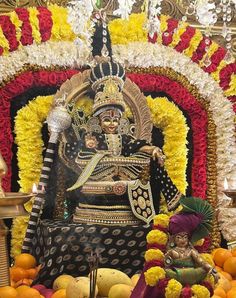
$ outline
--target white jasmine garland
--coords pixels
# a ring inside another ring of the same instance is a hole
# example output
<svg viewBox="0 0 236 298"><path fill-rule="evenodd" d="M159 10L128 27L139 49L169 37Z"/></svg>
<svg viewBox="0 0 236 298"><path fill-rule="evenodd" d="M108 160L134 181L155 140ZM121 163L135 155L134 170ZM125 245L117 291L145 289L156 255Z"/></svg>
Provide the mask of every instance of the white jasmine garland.
<svg viewBox="0 0 236 298"><path fill-rule="evenodd" d="M118 4L119 6L117 10L113 11L113 15L118 16L119 16L123 19L128 19L130 14L132 10L132 8L136 0L118 0Z"/></svg>

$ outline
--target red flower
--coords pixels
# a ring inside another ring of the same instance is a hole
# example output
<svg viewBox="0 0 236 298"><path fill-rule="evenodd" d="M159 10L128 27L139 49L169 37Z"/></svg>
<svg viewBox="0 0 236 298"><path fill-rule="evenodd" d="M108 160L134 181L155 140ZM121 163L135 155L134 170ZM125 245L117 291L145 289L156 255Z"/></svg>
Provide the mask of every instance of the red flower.
<svg viewBox="0 0 236 298"><path fill-rule="evenodd" d="M192 291L190 286L186 286L182 289L181 294L181 296L179 297L184 298L191 298L192 296Z"/></svg>
<svg viewBox="0 0 236 298"><path fill-rule="evenodd" d="M22 22L21 33L22 33L21 40L22 45L29 45L33 43L32 28L29 19L29 13L27 9L23 8L16 8L16 10L15 10L19 18L23 23Z"/></svg>
<svg viewBox="0 0 236 298"><path fill-rule="evenodd" d="M152 267L157 266L163 267L164 265L163 261L153 260L152 261L146 262L144 267L144 271L146 271Z"/></svg>
<svg viewBox="0 0 236 298"><path fill-rule="evenodd" d="M186 31L181 35L181 39L177 46L174 48L179 52L181 52L189 46L190 42L196 31L197 30L192 27L188 26L186 29Z"/></svg>
<svg viewBox="0 0 236 298"><path fill-rule="evenodd" d="M51 35L51 31L53 24L51 16L51 12L46 8L44 7L39 7L37 8L39 12L38 16L39 24L39 29L41 36L42 42L44 42L50 39Z"/></svg>
<svg viewBox="0 0 236 298"><path fill-rule="evenodd" d="M0 15L0 25L3 31L3 33L7 39L9 43L10 49L8 50L12 51L16 50L19 44L16 37L16 30L15 26L11 21L9 16Z"/></svg>

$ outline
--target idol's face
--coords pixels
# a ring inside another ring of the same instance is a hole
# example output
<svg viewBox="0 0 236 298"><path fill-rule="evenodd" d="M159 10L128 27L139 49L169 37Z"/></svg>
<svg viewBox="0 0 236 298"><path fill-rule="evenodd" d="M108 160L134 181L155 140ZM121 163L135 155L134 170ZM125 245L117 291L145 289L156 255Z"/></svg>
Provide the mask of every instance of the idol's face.
<svg viewBox="0 0 236 298"><path fill-rule="evenodd" d="M120 118L121 116L118 110L114 109L110 109L103 112L99 115L100 123L101 127L103 132L107 134L113 134L117 133L119 124L120 124Z"/></svg>
<svg viewBox="0 0 236 298"><path fill-rule="evenodd" d="M175 243L177 247L184 248L188 246L189 242L189 238L187 233L180 233L176 235L175 238Z"/></svg>

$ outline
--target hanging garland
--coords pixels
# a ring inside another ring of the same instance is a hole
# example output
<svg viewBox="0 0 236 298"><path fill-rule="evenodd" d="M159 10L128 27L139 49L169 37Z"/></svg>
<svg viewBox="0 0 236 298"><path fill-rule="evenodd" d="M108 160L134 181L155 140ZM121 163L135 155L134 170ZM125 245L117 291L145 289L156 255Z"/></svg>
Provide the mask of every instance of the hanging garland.
<svg viewBox="0 0 236 298"><path fill-rule="evenodd" d="M185 194L187 186L186 178L187 156L186 144L188 128L186 124L186 120L181 112L175 104L169 102L167 98L156 98L154 99L148 96L147 101L152 117L153 124L159 128L163 131L164 139L164 144L163 149L164 153L167 157L167 160L165 162L165 167L169 175L174 183L181 193Z"/></svg>
<svg viewBox="0 0 236 298"><path fill-rule="evenodd" d="M33 184L38 182L42 165L42 156L43 144L41 132L42 126L46 118L52 103L53 96L39 96L19 111L15 119L15 126L16 140L18 147L18 157L20 184L22 191L27 192L31 189ZM188 128L184 116L174 103L169 102L167 98L154 98L148 97L147 102L155 125L163 130L165 139L165 143L168 142L168 146L164 144L164 151L167 157L166 163L168 172L170 177L174 177L175 183L182 193L184 193L187 185L185 171L186 173L187 157L186 140ZM12 248L11 253L13 257L19 254L27 225L27 217L14 219L12 231ZM82 107L86 114L90 114L92 103L90 99L86 97L80 99L77 103L77 107ZM28 211L31 211L32 203L26 205ZM176 128L178 128L178 140L176 143ZM173 164L178 164L178 167L172 167ZM175 154L173 154L173 148L175 148Z"/></svg>
<svg viewBox="0 0 236 298"><path fill-rule="evenodd" d="M36 72L30 71L23 73L17 77L14 81L9 82L5 87L0 89L0 119L1 117L0 126L0 149L8 167L8 171L6 175L3 180L3 186L6 191L10 191L11 175L11 168L12 150L11 150L13 139L11 130L10 111L10 100L15 97L28 91L30 88L38 86L59 86L73 75L79 71L74 70L54 71L45 70Z"/></svg>

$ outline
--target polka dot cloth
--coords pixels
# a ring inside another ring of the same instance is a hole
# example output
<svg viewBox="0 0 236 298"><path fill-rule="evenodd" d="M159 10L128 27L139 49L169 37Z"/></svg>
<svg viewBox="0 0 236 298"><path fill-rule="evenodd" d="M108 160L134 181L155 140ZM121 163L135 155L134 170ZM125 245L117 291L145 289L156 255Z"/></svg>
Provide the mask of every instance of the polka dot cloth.
<svg viewBox="0 0 236 298"><path fill-rule="evenodd" d="M37 236L33 240L33 246L31 252L42 266L39 276L35 283L42 283L46 286L51 286L56 277L63 273L75 276L86 276L89 272L89 267L87 259L92 250L97 249L101 256L100 267L105 267L114 268L122 271L129 275L141 272L144 264L144 255L146 248L146 235L150 229L142 226L128 226L124 227L116 226L106 226L68 223L64 221L60 221L42 220L37 227Z"/></svg>

